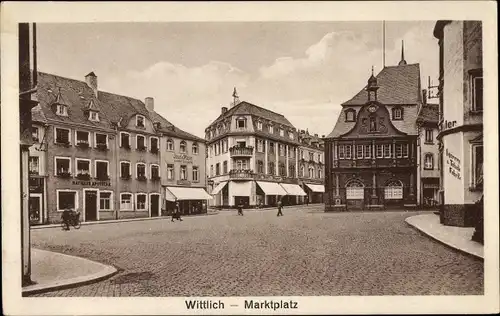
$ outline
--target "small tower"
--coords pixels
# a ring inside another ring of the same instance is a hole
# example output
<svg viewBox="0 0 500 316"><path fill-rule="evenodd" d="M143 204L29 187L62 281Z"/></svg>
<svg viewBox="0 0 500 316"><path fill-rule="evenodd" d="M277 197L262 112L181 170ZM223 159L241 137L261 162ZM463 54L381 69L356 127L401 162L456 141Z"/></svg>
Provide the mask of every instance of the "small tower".
<svg viewBox="0 0 500 316"><path fill-rule="evenodd" d="M240 102L239 97L235 86L233 92L232 96L233 98L233 102L232 106L234 106L238 104Z"/></svg>
<svg viewBox="0 0 500 316"><path fill-rule="evenodd" d="M404 57L404 41L402 40L401 56L401 59L399 63L398 64L399 66L403 65L407 65L407 63Z"/></svg>
<svg viewBox="0 0 500 316"><path fill-rule="evenodd" d="M374 69L372 65L372 72L370 77L368 80L367 88L366 89L368 93L368 101L377 101L377 91L379 88L377 81L377 79L374 75Z"/></svg>

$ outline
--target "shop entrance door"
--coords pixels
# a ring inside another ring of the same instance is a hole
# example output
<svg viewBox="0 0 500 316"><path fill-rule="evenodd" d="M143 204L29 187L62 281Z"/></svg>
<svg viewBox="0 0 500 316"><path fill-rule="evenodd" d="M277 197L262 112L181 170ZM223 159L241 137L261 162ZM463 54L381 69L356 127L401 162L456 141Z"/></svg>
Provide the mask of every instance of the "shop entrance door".
<svg viewBox="0 0 500 316"><path fill-rule="evenodd" d="M41 224L42 222L42 194L30 194L29 201L30 219L30 223L33 224Z"/></svg>
<svg viewBox="0 0 500 316"><path fill-rule="evenodd" d="M97 191L87 191L86 189L85 194L85 221L96 221L97 219Z"/></svg>
<svg viewBox="0 0 500 316"><path fill-rule="evenodd" d="M151 202L150 200L151 213L151 217L155 217L159 216L159 195L152 195L150 196Z"/></svg>

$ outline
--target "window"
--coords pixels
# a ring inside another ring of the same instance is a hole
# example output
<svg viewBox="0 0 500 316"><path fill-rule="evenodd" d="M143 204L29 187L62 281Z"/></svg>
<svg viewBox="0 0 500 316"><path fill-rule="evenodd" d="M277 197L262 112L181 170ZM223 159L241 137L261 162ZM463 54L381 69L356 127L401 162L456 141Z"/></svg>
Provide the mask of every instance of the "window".
<svg viewBox="0 0 500 316"><path fill-rule="evenodd" d="M104 134L95 133L95 142L96 148L101 149L107 149L107 136L108 135Z"/></svg>
<svg viewBox="0 0 500 316"><path fill-rule="evenodd" d="M432 144L433 142L433 130L431 129L425 129L425 143L427 143Z"/></svg>
<svg viewBox="0 0 500 316"><path fill-rule="evenodd" d="M294 133L293 132L289 132L289 138L293 140L294 138Z"/></svg>
<svg viewBox="0 0 500 316"><path fill-rule="evenodd" d="M180 144L180 152L182 153L186 153L187 149L187 146L185 141L181 141Z"/></svg>
<svg viewBox="0 0 500 316"><path fill-rule="evenodd" d="M132 194L130 193L121 193L120 196L120 209L123 210L132 210L133 208L133 203Z"/></svg>
<svg viewBox="0 0 500 316"><path fill-rule="evenodd" d="M473 155L472 168L472 179L473 187L476 188L482 188L483 186L483 145L473 145L472 150Z"/></svg>
<svg viewBox="0 0 500 316"><path fill-rule="evenodd" d="M89 111L89 120L92 121L99 121L99 117L98 112L94 111Z"/></svg>
<svg viewBox="0 0 500 316"><path fill-rule="evenodd" d="M392 109L392 112L393 120L402 120L403 118L403 109L400 107L396 107Z"/></svg>
<svg viewBox="0 0 500 316"><path fill-rule="evenodd" d="M216 167L215 171L217 176L220 175L220 163L216 163L216 165L215 169Z"/></svg>
<svg viewBox="0 0 500 316"><path fill-rule="evenodd" d="M130 168L130 163L128 162L123 161L121 162L120 163L120 177L123 179L128 179L131 177Z"/></svg>
<svg viewBox="0 0 500 316"><path fill-rule="evenodd" d="M309 160L310 162L314 162L314 153L309 153Z"/></svg>
<svg viewBox="0 0 500 316"><path fill-rule="evenodd" d="M384 189L384 196L386 200L390 200L401 199L403 198L403 186L401 182L399 181L393 181L386 185Z"/></svg>
<svg viewBox="0 0 500 316"><path fill-rule="evenodd" d="M56 157L55 160L55 175L59 176L60 177L70 177L71 175L71 160L70 158L62 157Z"/></svg>
<svg viewBox="0 0 500 316"><path fill-rule="evenodd" d="M262 129L263 125L261 121L258 121L257 124L257 128L260 132Z"/></svg>
<svg viewBox="0 0 500 316"><path fill-rule="evenodd" d="M58 104L57 103L56 110L56 114L60 116L68 116L67 106L66 105Z"/></svg>
<svg viewBox="0 0 500 316"><path fill-rule="evenodd" d="M303 177L304 177L305 169L304 165L301 165L300 168L300 175L298 176Z"/></svg>
<svg viewBox="0 0 500 316"><path fill-rule="evenodd" d="M309 178L314 178L314 169L311 165L309 168Z"/></svg>
<svg viewBox="0 0 500 316"><path fill-rule="evenodd" d="M269 142L269 153L274 154L274 144L273 142Z"/></svg>
<svg viewBox="0 0 500 316"><path fill-rule="evenodd" d="M382 145L384 146L384 157L387 158L391 158L392 156L392 145L390 144L386 144Z"/></svg>
<svg viewBox="0 0 500 316"><path fill-rule="evenodd" d="M345 159L345 147L344 145L340 145L339 147L338 145L338 159Z"/></svg>
<svg viewBox="0 0 500 316"><path fill-rule="evenodd" d="M279 175L282 176L286 176L286 169L285 164L281 163L279 165Z"/></svg>
<svg viewBox="0 0 500 316"><path fill-rule="evenodd" d="M268 174L274 175L275 174L274 169L274 164L273 162L269 162L268 165Z"/></svg>
<svg viewBox="0 0 500 316"><path fill-rule="evenodd" d="M39 173L39 157L35 156L30 156L29 159L29 173L32 174L38 175Z"/></svg>
<svg viewBox="0 0 500 316"><path fill-rule="evenodd" d="M192 146L192 153L193 155L197 155L198 153L198 145L197 143L193 143Z"/></svg>
<svg viewBox="0 0 500 316"><path fill-rule="evenodd" d="M257 163L257 172L262 174L263 172L264 174L264 166L263 161L259 160Z"/></svg>
<svg viewBox="0 0 500 316"><path fill-rule="evenodd" d="M77 131L76 134L76 145L80 147L89 147L89 137L90 133L89 132L81 131Z"/></svg>
<svg viewBox="0 0 500 316"><path fill-rule="evenodd" d="M430 170L428 169L434 169L434 165L433 156L431 153L426 153L424 157L424 169Z"/></svg>
<svg viewBox="0 0 500 316"><path fill-rule="evenodd" d="M346 199L351 200L364 199L364 188L363 184L358 181L350 181L346 186Z"/></svg>
<svg viewBox="0 0 500 316"><path fill-rule="evenodd" d="M136 125L137 127L141 127L144 128L145 126L145 117L141 115L136 115Z"/></svg>
<svg viewBox="0 0 500 316"><path fill-rule="evenodd" d="M285 156L285 146L280 144L279 147L280 156Z"/></svg>
<svg viewBox="0 0 500 316"><path fill-rule="evenodd" d="M102 210L111 210L112 208L112 201L111 197L112 193L110 192L99 192L99 209Z"/></svg>
<svg viewBox="0 0 500 316"><path fill-rule="evenodd" d="M76 210L78 206L77 203L77 193L74 191L62 191L58 190L57 193L57 207L58 211L62 211L68 209Z"/></svg>
<svg viewBox="0 0 500 316"><path fill-rule="evenodd" d="M146 170L146 165L143 163L136 163L136 178L143 181L147 179Z"/></svg>
<svg viewBox="0 0 500 316"><path fill-rule="evenodd" d="M376 147L376 157L379 158L383 158L383 145L379 144L377 144Z"/></svg>
<svg viewBox="0 0 500 316"><path fill-rule="evenodd" d="M300 159L304 159L304 152L301 148L299 152L300 158Z"/></svg>
<svg viewBox="0 0 500 316"><path fill-rule="evenodd" d="M284 129L282 128L280 128L279 131L280 136L284 137Z"/></svg>
<svg viewBox="0 0 500 316"><path fill-rule="evenodd" d="M151 153L158 153L159 148L158 147L158 142L159 142L157 137L150 137L150 149Z"/></svg>
<svg viewBox="0 0 500 316"><path fill-rule="evenodd" d="M223 148L225 154L228 150L228 140L226 139L224 140L223 141Z"/></svg>
<svg viewBox="0 0 500 316"><path fill-rule="evenodd" d="M174 151L174 141L172 139L168 139L167 142L167 150L170 151Z"/></svg>
<svg viewBox="0 0 500 316"><path fill-rule="evenodd" d="M150 167L150 172L152 181L153 180L159 180L160 178L159 170L159 166L155 164L151 164Z"/></svg>
<svg viewBox="0 0 500 316"><path fill-rule="evenodd" d="M293 148L289 148L289 158L294 158L295 156L295 150L297 149Z"/></svg>
<svg viewBox="0 0 500 316"><path fill-rule="evenodd" d="M365 149L364 156L366 158L371 158L372 150L372 145L365 145Z"/></svg>
<svg viewBox="0 0 500 316"><path fill-rule="evenodd" d="M352 109L349 109L345 111L346 116L345 121L348 122L353 122L355 121L355 117L356 111Z"/></svg>
<svg viewBox="0 0 500 316"><path fill-rule="evenodd" d="M108 161L95 160L95 177L100 180L108 180L109 178L109 165Z"/></svg>
<svg viewBox="0 0 500 316"><path fill-rule="evenodd" d="M270 134L274 133L274 127L271 125L268 126L269 132L270 133L272 133Z"/></svg>
<svg viewBox="0 0 500 316"><path fill-rule="evenodd" d="M146 210L147 208L147 202L146 204L147 199L147 195L143 193L137 193L136 196L136 210Z"/></svg>
<svg viewBox="0 0 500 316"><path fill-rule="evenodd" d="M120 132L120 147L128 149L130 149L130 134L125 132Z"/></svg>
<svg viewBox="0 0 500 316"><path fill-rule="evenodd" d="M210 176L214 176L214 168L212 164L210 167Z"/></svg>
<svg viewBox="0 0 500 316"><path fill-rule="evenodd" d="M295 177L295 166L293 165L289 165L289 177Z"/></svg>
<svg viewBox="0 0 500 316"><path fill-rule="evenodd" d="M70 130L68 129L55 128L55 143L59 144L68 145L70 144L70 139L69 134L70 136Z"/></svg>
<svg viewBox="0 0 500 316"><path fill-rule="evenodd" d="M76 161L77 173L77 177L81 179L90 179L91 175L90 168L90 160L88 159L78 159L77 157Z"/></svg>
<svg viewBox="0 0 500 316"><path fill-rule="evenodd" d="M408 144L402 144L402 154L404 158L408 158Z"/></svg>
<svg viewBox="0 0 500 316"><path fill-rule="evenodd" d="M263 140L258 139L257 142L257 148L258 152L264 152L264 146L263 142L264 144Z"/></svg>
<svg viewBox="0 0 500 316"><path fill-rule="evenodd" d="M364 150L363 145L357 145L356 159L357 158L363 158L363 154Z"/></svg>
<svg viewBox="0 0 500 316"><path fill-rule="evenodd" d="M228 163L229 162L225 161L223 163L223 174L227 174L228 172Z"/></svg>
<svg viewBox="0 0 500 316"><path fill-rule="evenodd" d="M136 135L136 150L141 151L142 151L146 150L145 137L146 136L140 135Z"/></svg>
<svg viewBox="0 0 500 316"><path fill-rule="evenodd" d="M39 140L39 131L38 127L32 127L31 129L32 135L32 139L34 142L38 142Z"/></svg>
<svg viewBox="0 0 500 316"><path fill-rule="evenodd" d="M351 145L345 145L346 155L346 159L350 159L352 158Z"/></svg>
<svg viewBox="0 0 500 316"><path fill-rule="evenodd" d="M168 164L167 167L167 179L169 180L173 180L174 178L174 165L170 164Z"/></svg>
<svg viewBox="0 0 500 316"><path fill-rule="evenodd" d="M470 78L471 88L472 111L482 111L483 109L483 78L481 73L475 72L477 73L471 74Z"/></svg>
<svg viewBox="0 0 500 316"><path fill-rule="evenodd" d="M320 178L321 180L322 176L322 170L320 169L318 169L318 178Z"/></svg>
<svg viewBox="0 0 500 316"><path fill-rule="evenodd" d="M199 168L197 166L193 166L192 171L192 181L195 182L199 182ZM226 169L227 167L227 162L226 164Z"/></svg>
<svg viewBox="0 0 500 316"><path fill-rule="evenodd" d="M237 119L237 128L240 129L244 129L246 126L246 120L244 119Z"/></svg>
<svg viewBox="0 0 500 316"><path fill-rule="evenodd" d="M181 166L180 167L180 180L187 180L187 166L183 165Z"/></svg>

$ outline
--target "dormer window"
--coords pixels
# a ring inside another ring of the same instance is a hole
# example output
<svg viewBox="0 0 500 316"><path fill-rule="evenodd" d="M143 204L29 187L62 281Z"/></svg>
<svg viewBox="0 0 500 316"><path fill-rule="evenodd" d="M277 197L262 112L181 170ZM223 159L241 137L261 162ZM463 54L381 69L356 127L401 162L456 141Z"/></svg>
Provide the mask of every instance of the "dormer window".
<svg viewBox="0 0 500 316"><path fill-rule="evenodd" d="M403 109L400 107L396 107L392 109L392 119L395 120L403 120Z"/></svg>
<svg viewBox="0 0 500 316"><path fill-rule="evenodd" d="M67 106L66 105L58 104L57 103L56 110L56 114L60 116L68 116Z"/></svg>
<svg viewBox="0 0 500 316"><path fill-rule="evenodd" d="M136 115L136 126L139 127L145 127L145 117L141 115Z"/></svg>
<svg viewBox="0 0 500 316"><path fill-rule="evenodd" d="M348 122L354 122L356 119L356 111L352 109L349 109L345 111L345 116L346 114L345 121Z"/></svg>
<svg viewBox="0 0 500 316"><path fill-rule="evenodd" d="M94 111L89 111L89 120L92 121L99 121L99 117L98 112Z"/></svg>
<svg viewBox="0 0 500 316"><path fill-rule="evenodd" d="M289 138L293 140L294 138L294 133L293 132L289 132Z"/></svg>
<svg viewBox="0 0 500 316"><path fill-rule="evenodd" d="M270 134L274 133L274 127L271 125L269 125L269 133L272 133Z"/></svg>
<svg viewBox="0 0 500 316"><path fill-rule="evenodd" d="M258 121L257 124L257 129L261 131L263 127L263 125L261 121Z"/></svg>
<svg viewBox="0 0 500 316"><path fill-rule="evenodd" d="M279 131L280 136L284 137L284 129L282 128L280 128Z"/></svg>
<svg viewBox="0 0 500 316"><path fill-rule="evenodd" d="M237 122L237 127L238 129L242 129L246 128L246 120L243 118L238 118L236 124Z"/></svg>

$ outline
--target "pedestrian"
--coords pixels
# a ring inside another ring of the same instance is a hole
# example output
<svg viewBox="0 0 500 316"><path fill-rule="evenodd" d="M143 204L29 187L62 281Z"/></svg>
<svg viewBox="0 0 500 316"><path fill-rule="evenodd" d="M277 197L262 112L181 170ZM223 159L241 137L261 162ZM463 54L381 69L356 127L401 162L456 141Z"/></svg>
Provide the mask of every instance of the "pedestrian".
<svg viewBox="0 0 500 316"><path fill-rule="evenodd" d="M243 204L241 201L240 202L237 207L238 209L238 215L239 215L243 216L244 214L243 215L243 210L242 210L244 205Z"/></svg>
<svg viewBox="0 0 500 316"><path fill-rule="evenodd" d="M306 194L305 199L306 206L308 206L309 202L309 198Z"/></svg>
<svg viewBox="0 0 500 316"><path fill-rule="evenodd" d="M171 221L173 222L175 218L176 219L180 221L183 221L181 217L180 208L179 202L176 202L174 210Z"/></svg>
<svg viewBox="0 0 500 316"><path fill-rule="evenodd" d="M282 203L281 199L279 199L277 204L278 210L277 216L280 217L278 216L283 216L282 209Z"/></svg>
<svg viewBox="0 0 500 316"><path fill-rule="evenodd" d="M61 219L65 225L64 230L70 231L70 223L72 214L72 210L68 208L64 210L61 216Z"/></svg>

